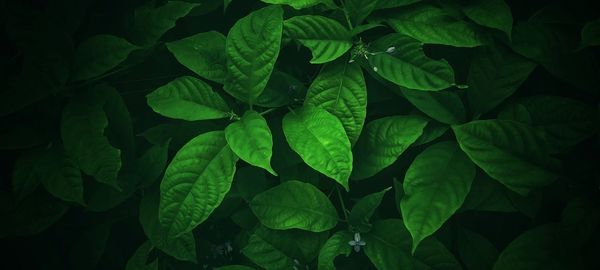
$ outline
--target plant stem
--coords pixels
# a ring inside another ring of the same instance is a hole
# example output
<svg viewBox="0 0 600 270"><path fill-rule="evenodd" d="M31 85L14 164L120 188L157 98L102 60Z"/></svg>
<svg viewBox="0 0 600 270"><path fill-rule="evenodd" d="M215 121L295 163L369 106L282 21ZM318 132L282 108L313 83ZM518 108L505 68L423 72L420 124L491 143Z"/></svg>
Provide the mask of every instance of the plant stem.
<svg viewBox="0 0 600 270"><path fill-rule="evenodd" d="M347 212L348 212L345 206L345 204L343 200L341 192L339 188L340 187L336 187L337 192L339 200L341 205L345 220L347 221L348 220L348 216Z"/></svg>
<svg viewBox="0 0 600 270"><path fill-rule="evenodd" d="M268 109L260 113L261 117L263 115L265 115L269 113L278 109L279 108L271 108L269 109Z"/></svg>

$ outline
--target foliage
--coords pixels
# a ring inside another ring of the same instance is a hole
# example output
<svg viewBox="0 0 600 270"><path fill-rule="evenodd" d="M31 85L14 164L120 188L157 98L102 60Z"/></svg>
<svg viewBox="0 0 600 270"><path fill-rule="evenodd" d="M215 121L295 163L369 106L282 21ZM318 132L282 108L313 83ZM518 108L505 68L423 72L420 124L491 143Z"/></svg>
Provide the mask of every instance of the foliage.
<svg viewBox="0 0 600 270"><path fill-rule="evenodd" d="M89 0L11 1L2 5L3 77L0 93L0 152L3 181L0 187L0 236L3 262L17 269L275 269L454 269L600 269L600 203L597 160L600 75L600 17L586 1L455 0L165 0L109 1Z"/></svg>

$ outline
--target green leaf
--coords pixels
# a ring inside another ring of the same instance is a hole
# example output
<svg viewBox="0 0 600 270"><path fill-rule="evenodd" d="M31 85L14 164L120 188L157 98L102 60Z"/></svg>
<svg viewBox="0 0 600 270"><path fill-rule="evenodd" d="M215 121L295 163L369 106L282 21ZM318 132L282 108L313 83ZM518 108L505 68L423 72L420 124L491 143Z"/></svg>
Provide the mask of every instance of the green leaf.
<svg viewBox="0 0 600 270"><path fill-rule="evenodd" d="M117 189L121 189L118 182L118 174L121 168L121 152L118 148L113 147L106 136L105 131L109 125L109 120L103 109L104 103L101 97L106 95L111 89L104 87L97 87L80 96L71 100L63 109L61 122L61 135L67 155L73 158L73 159L78 166L85 174L93 176L97 181L107 184Z"/></svg>
<svg viewBox="0 0 600 270"><path fill-rule="evenodd" d="M227 92L238 100L253 104L263 91L274 68L275 63L278 57L281 41L283 22L283 11L280 6L270 6L251 13L247 16L237 21L230 30L226 42L226 46L227 66L230 77L224 87Z"/></svg>
<svg viewBox="0 0 600 270"><path fill-rule="evenodd" d="M384 9L400 7L409 5L415 3L422 1L420 0L377 0L377 8L380 9Z"/></svg>
<svg viewBox="0 0 600 270"><path fill-rule="evenodd" d="M351 227L355 230L359 232L367 232L371 230L372 224L369 222L372 216L380 205L383 198L386 192L392 188L390 187L376 193L369 194L360 199L353 207L348 217L348 222Z"/></svg>
<svg viewBox="0 0 600 270"><path fill-rule="evenodd" d="M352 22L355 26L359 27L366 18L374 11L381 9L398 7L405 6L421 1L419 0L348 0L344 2L344 7L350 17Z"/></svg>
<svg viewBox="0 0 600 270"><path fill-rule="evenodd" d="M487 239L481 235L464 228L462 228L458 233L458 249L462 260L469 270L488 269L492 268L498 257L499 253L496 247Z"/></svg>
<svg viewBox="0 0 600 270"><path fill-rule="evenodd" d="M237 169L233 184L236 192L246 201L249 202L258 194L264 191L270 187L266 177L263 170L257 167L249 166L245 166Z"/></svg>
<svg viewBox="0 0 600 270"><path fill-rule="evenodd" d="M106 251L108 241L111 235L112 223L110 222L104 222L84 229L69 247L70 248L67 260L63 259L70 265L69 269L96 269L100 266L102 258Z"/></svg>
<svg viewBox="0 0 600 270"><path fill-rule="evenodd" d="M293 180L282 183L277 186L257 195L250 203L250 207L263 225L271 229L282 230L295 228L315 232L320 232L328 230L334 227L337 223L338 215L334 207L325 194L311 184Z"/></svg>
<svg viewBox="0 0 600 270"><path fill-rule="evenodd" d="M170 118L181 119L191 121L214 119L225 118L229 116L230 110L224 100L207 84L200 80L193 77L185 76L176 79L160 87L146 96L148 105L157 113Z"/></svg>
<svg viewBox="0 0 600 270"><path fill-rule="evenodd" d="M600 19L596 19L585 24L581 31L581 44L579 48L583 48L595 46L599 46L600 44Z"/></svg>
<svg viewBox="0 0 600 270"><path fill-rule="evenodd" d="M490 211L499 212L516 212L515 206L513 204L508 195L510 191L503 185L497 181L491 178L486 174L480 171L479 171L471 186L471 188L462 206L462 210Z"/></svg>
<svg viewBox="0 0 600 270"><path fill-rule="evenodd" d="M318 270L335 270L336 268L334 264L335 258L340 255L349 256L352 249L348 242L353 239L353 235L348 231L345 230L337 232L330 237L321 248L318 259Z"/></svg>
<svg viewBox="0 0 600 270"><path fill-rule="evenodd" d="M216 270L254 270L254 268L242 265L226 265L228 266L224 266L216 268L214 269Z"/></svg>
<svg viewBox="0 0 600 270"><path fill-rule="evenodd" d="M71 80L84 80L96 77L101 75L117 66L126 59L131 52L140 48L119 37L108 35L97 35L89 38L82 42L78 47L75 53L72 71Z"/></svg>
<svg viewBox="0 0 600 270"><path fill-rule="evenodd" d="M54 224L67 212L68 208L65 204L57 200L50 196L39 188L36 192L25 198L21 201L17 203L9 192L0 192L0 199L2 199L2 205L0 205L0 219L4 222L0 222L0 239L8 237L23 237L37 234L42 232Z"/></svg>
<svg viewBox="0 0 600 270"><path fill-rule="evenodd" d="M257 112L250 110L245 112L241 119L228 125L225 130L225 136L231 150L241 159L254 166L261 167L277 177L277 173L272 169L270 164L272 155L273 141L271 132L265 119Z"/></svg>
<svg viewBox="0 0 600 270"><path fill-rule="evenodd" d="M346 28L336 21L326 17L315 15L302 15L293 17L284 21L284 33L289 37L296 40L311 50L313 56L309 63L318 64L329 62L338 58L348 51L352 46L351 34Z"/></svg>
<svg viewBox="0 0 600 270"><path fill-rule="evenodd" d="M402 88L400 89L403 95L407 100L421 111L430 117L442 123L449 124L457 124L465 122L466 118L466 112L463 104L458 94L454 91L439 91L435 92L427 91L420 91Z"/></svg>
<svg viewBox="0 0 600 270"><path fill-rule="evenodd" d="M444 89L454 85L454 71L447 61L443 60L434 60L426 56L423 51L421 43L409 37L397 34L390 34L375 41L371 46L376 50L373 55L368 55L368 60L371 67L376 73L385 79L397 85L411 89L429 91L436 91Z"/></svg>
<svg viewBox="0 0 600 270"><path fill-rule="evenodd" d="M296 78L286 73L276 70L272 74L265 89L257 99L255 104L264 107L282 107L290 104L295 101L305 97L306 93L306 87Z"/></svg>
<svg viewBox="0 0 600 270"><path fill-rule="evenodd" d="M429 5L415 5L411 7L401 10L385 20L395 31L401 34L409 36L423 43L448 45L458 47L474 47L482 45L482 41L472 25L468 23L453 17L451 13L443 9Z"/></svg>
<svg viewBox="0 0 600 270"><path fill-rule="evenodd" d="M12 192L15 196L16 201L20 201L34 192L41 182L40 177L43 172L38 166L44 155L43 151L37 150L39 151L34 151L20 155L15 162L12 173L11 183L12 185Z"/></svg>
<svg viewBox="0 0 600 270"><path fill-rule="evenodd" d="M189 232L183 234L177 237L170 236L167 228L161 225L159 221L159 193L155 190L150 190L144 194L140 203L139 210L139 221L145 234L149 239L153 246L171 256L179 260L193 262L197 262L196 253L196 245L193 233Z"/></svg>
<svg viewBox="0 0 600 270"><path fill-rule="evenodd" d="M475 175L475 166L454 142L447 141L438 143L429 147L417 156L406 172L403 185L404 195L400 203L402 216L406 226L413 239L412 251L414 252L422 240L436 232L461 206L468 194Z"/></svg>
<svg viewBox="0 0 600 270"><path fill-rule="evenodd" d="M158 270L158 260L155 260L147 264L148 258L153 248L153 247L149 240L140 245L140 246L128 260L126 265L125 270Z"/></svg>
<svg viewBox="0 0 600 270"><path fill-rule="evenodd" d="M224 83L227 75L227 59L225 53L225 49L226 37L220 33L215 31L210 31L203 33L199 33L189 37L172 42L166 43L168 50L173 54L177 61L198 75L206 79L220 83Z"/></svg>
<svg viewBox="0 0 600 270"><path fill-rule="evenodd" d="M535 63L510 51L499 45L485 46L476 49L474 57L469 70L467 95L470 105L476 116L486 113L490 111L515 92L529 76L536 66Z"/></svg>
<svg viewBox="0 0 600 270"><path fill-rule="evenodd" d="M598 130L598 119L596 109L585 103L574 99L556 96L532 96L534 97L522 98L517 100L500 113L499 118L518 121L527 124L531 125L541 130L545 133L549 146L553 152L561 152L570 148L596 133ZM521 117L510 116L509 112L518 109L523 109L526 116L525 122Z"/></svg>
<svg viewBox="0 0 600 270"><path fill-rule="evenodd" d="M285 115L282 122L283 130L287 141L292 150L299 154L306 164L312 168L333 179L339 183L348 191L348 179L352 171L352 155L350 142L340 121L333 115L323 109L308 105L306 105Z"/></svg>
<svg viewBox="0 0 600 270"><path fill-rule="evenodd" d="M141 182L137 184L144 188L151 186L160 176L163 172L167 164L168 158L168 154L170 139L161 145L155 145L146 150L142 156L136 160L135 165L135 169L137 176L138 174Z"/></svg>
<svg viewBox="0 0 600 270"><path fill-rule="evenodd" d="M72 159L65 154L63 148L53 147L45 156L38 166L44 170L44 174L40 175L41 182L47 191L54 196L68 202L74 202L85 206L84 197L84 190L83 181L80 170Z"/></svg>
<svg viewBox="0 0 600 270"><path fill-rule="evenodd" d="M423 131L423 133L412 145L413 147L423 145L433 141L439 138L444 135L449 128L449 126L435 121L429 121L429 122Z"/></svg>
<svg viewBox="0 0 600 270"><path fill-rule="evenodd" d="M311 7L316 5L322 3L330 2L330 0L260 0L263 2L271 4L282 4L289 5L296 9L301 9Z"/></svg>
<svg viewBox="0 0 600 270"><path fill-rule="evenodd" d="M571 199L561 213L561 221L559 229L559 235L561 244L570 249L575 249L583 247L594 239L593 235L600 224L600 207L595 199L590 197L576 197Z"/></svg>
<svg viewBox="0 0 600 270"><path fill-rule="evenodd" d="M352 173L352 179L366 179L376 174L385 168L393 164L406 149L420 137L428 122L422 117L411 115L404 116L393 116L381 118L370 122L366 125L365 129L354 150L356 158L354 162L354 169Z"/></svg>
<svg viewBox="0 0 600 270"><path fill-rule="evenodd" d="M334 62L325 65L310 86L305 99L305 104L321 107L337 117L341 122L352 145L357 141L362 129L366 115L367 99L367 90L363 74L358 64L350 63L343 57Z"/></svg>
<svg viewBox="0 0 600 270"><path fill-rule="evenodd" d="M511 120L480 120L457 126L452 126L460 146L474 163L484 170L490 176L499 181L510 189L524 196L532 189L546 185L555 180L557 176L548 169L558 167L557 160L549 156L545 147L545 139L535 130L529 126Z"/></svg>
<svg viewBox="0 0 600 270"><path fill-rule="evenodd" d="M159 6L154 6L156 2L151 2L135 10L134 19L134 24L131 30L132 39L134 43L143 46L151 46L157 41L169 30L175 26L177 20L187 15L194 8L200 5L181 1L168 1L164 4Z"/></svg>
<svg viewBox="0 0 600 270"><path fill-rule="evenodd" d="M487 27L497 29L506 33L510 39L511 36L513 20L510 8L503 0L475 0L462 9L466 16L478 24Z"/></svg>
<svg viewBox="0 0 600 270"><path fill-rule="evenodd" d="M160 187L161 191L159 214L160 223L166 228L169 236L178 236L190 231L205 220L220 204L230 188L236 168L235 165L238 159L228 146L223 131L214 131L202 134L191 140L179 150L167 168Z"/></svg>
<svg viewBox="0 0 600 270"><path fill-rule="evenodd" d="M410 254L410 234L405 228L402 220L396 219L388 219L386 220L381 220L375 223L373 229L370 233L364 235L364 240L366 243L364 250L367 256L376 268L381 270L394 269L432 269L457 270L462 269L460 264L448 250L443 245L433 238L425 239L412 257Z"/></svg>

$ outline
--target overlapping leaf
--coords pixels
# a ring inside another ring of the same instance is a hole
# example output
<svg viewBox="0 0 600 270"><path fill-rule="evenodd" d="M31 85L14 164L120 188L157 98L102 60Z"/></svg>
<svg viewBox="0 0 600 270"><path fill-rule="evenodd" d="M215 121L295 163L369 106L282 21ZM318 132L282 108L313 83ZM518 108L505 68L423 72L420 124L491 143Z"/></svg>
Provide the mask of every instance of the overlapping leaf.
<svg viewBox="0 0 600 270"><path fill-rule="evenodd" d="M463 123L466 119L466 112L462 101L457 93L453 91L439 91L435 92L427 91L418 91L409 89L401 88L401 92L407 100L424 113L430 117L442 123L449 124L456 124Z"/></svg>
<svg viewBox="0 0 600 270"><path fill-rule="evenodd" d="M513 19L510 8L503 0L475 0L464 8L463 11L467 17L479 24L487 27L497 29L506 33L509 37L511 36Z"/></svg>
<svg viewBox="0 0 600 270"><path fill-rule="evenodd" d="M232 123L225 129L225 136L231 149L238 157L252 165L263 168L272 174L277 175L270 165L271 161L273 144L272 134L266 121L259 113L249 110L244 114L240 120Z"/></svg>
<svg viewBox="0 0 600 270"><path fill-rule="evenodd" d="M71 80L83 80L92 78L101 75L117 66L127 58L130 53L139 48L122 38L110 35L105 35L103 34L90 37L78 46L75 56L73 67L73 72L71 76Z"/></svg>
<svg viewBox="0 0 600 270"><path fill-rule="evenodd" d="M178 19L186 16L191 10L200 4L190 3L183 1L168 1L162 5L156 6L154 2L151 2L135 10L134 19L134 23L131 32L132 38L135 43L144 46L151 46L157 41L169 30L174 27Z"/></svg>
<svg viewBox="0 0 600 270"><path fill-rule="evenodd" d="M318 262L318 270L335 270L336 268L334 264L334 261L337 256L342 255L348 256L351 251L351 246L347 244L350 239L353 239L353 235L348 231L338 231L329 238L322 247L319 253Z"/></svg>
<svg viewBox="0 0 600 270"><path fill-rule="evenodd" d="M225 53L225 48L226 38L221 33L214 31L199 33L183 39L167 43L167 47L177 60L180 63L201 77L220 83L224 83L227 75L227 59Z"/></svg>
<svg viewBox="0 0 600 270"><path fill-rule="evenodd" d="M369 221L381 203L383 197L387 191L391 189L390 187L378 192L366 195L355 204L352 209L348 216L348 222L351 227L356 231L363 232L367 232L371 229L372 225Z"/></svg>

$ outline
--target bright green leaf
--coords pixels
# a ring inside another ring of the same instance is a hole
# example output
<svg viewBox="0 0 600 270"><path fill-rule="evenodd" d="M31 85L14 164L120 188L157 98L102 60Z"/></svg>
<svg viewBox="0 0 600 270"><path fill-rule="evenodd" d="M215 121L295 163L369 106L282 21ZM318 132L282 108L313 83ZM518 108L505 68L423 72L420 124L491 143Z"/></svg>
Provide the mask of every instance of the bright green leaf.
<svg viewBox="0 0 600 270"><path fill-rule="evenodd" d="M89 38L80 44L75 53L72 71L71 80L84 80L99 76L114 68L126 59L131 52L140 48L119 37L108 35L97 35Z"/></svg>
<svg viewBox="0 0 600 270"><path fill-rule="evenodd" d="M334 207L325 194L311 184L305 183L293 180L287 181L256 196L250 203L251 208L262 224L271 229L282 230L295 228L315 232L320 232L328 230L334 227L337 223L338 215Z"/></svg>
<svg viewBox="0 0 600 270"><path fill-rule="evenodd" d="M166 45L169 51L173 54L177 61L198 75L206 79L220 83L224 83L227 75L227 61L225 53L225 48L226 38L221 33L214 31L199 33L189 37L168 43Z"/></svg>
<svg viewBox="0 0 600 270"><path fill-rule="evenodd" d="M230 188L236 168L235 165L238 159L228 146L223 131L214 131L202 134L194 138L179 150L167 168L160 187L161 191L159 214L160 223L166 228L169 236L178 236L189 232L206 219L222 201Z"/></svg>
<svg viewBox="0 0 600 270"><path fill-rule="evenodd" d="M344 255L347 257L350 253L352 249L348 242L353 239L353 235L348 231L339 231L332 235L325 243L322 247L319 253L318 262L318 270L336 270L334 263L335 258L340 255Z"/></svg>
<svg viewBox="0 0 600 270"><path fill-rule="evenodd" d="M277 173L272 169L270 164L272 155L273 141L271 132L265 119L257 112L249 110L242 116L240 120L232 123L227 126L225 130L225 136L230 148L236 155L249 164L263 168L277 177Z"/></svg>

